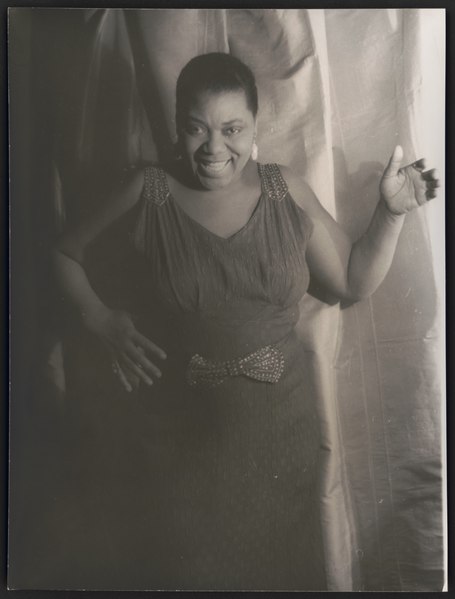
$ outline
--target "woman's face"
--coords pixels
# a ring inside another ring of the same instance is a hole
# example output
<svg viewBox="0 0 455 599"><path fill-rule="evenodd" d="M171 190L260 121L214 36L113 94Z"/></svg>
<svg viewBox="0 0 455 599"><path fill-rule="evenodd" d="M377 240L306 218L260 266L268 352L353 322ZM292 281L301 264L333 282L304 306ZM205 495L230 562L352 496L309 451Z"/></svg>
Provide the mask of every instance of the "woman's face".
<svg viewBox="0 0 455 599"><path fill-rule="evenodd" d="M204 92L198 95L190 105L182 126L179 137L180 147L187 162L196 178L205 189L214 190L222 188L239 179L243 169L249 160L256 127L255 119L247 104L245 93L240 90L229 92Z"/></svg>

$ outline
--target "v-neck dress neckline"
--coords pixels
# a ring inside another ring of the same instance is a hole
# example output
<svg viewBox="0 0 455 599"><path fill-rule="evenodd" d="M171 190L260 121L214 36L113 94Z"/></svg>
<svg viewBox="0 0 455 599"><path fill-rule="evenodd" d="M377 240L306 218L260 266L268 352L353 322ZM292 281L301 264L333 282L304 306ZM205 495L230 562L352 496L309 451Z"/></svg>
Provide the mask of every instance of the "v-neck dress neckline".
<svg viewBox="0 0 455 599"><path fill-rule="evenodd" d="M170 188L165 171L160 167L160 173L167 198L183 218L194 227L210 237L217 240L222 243L228 243L240 237L253 226L258 217L264 202L264 192L265 194L263 179L259 165L257 165L257 171L260 179L261 191L258 199L251 214L246 222L237 231L226 237L224 237L212 231L190 215L184 208L182 208L173 195Z"/></svg>

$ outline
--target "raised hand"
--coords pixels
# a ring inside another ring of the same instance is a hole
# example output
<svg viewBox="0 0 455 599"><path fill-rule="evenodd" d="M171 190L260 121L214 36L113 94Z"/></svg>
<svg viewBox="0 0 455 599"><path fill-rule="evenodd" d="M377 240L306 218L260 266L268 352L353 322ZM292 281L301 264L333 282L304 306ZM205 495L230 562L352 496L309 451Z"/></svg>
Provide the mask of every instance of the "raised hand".
<svg viewBox="0 0 455 599"><path fill-rule="evenodd" d="M425 162L423 158L410 165L400 168L403 157L403 151L401 146L396 146L388 164L383 174L380 184L380 194L390 212L397 215L405 214L422 205L437 195L436 191L439 186L439 182L437 178L435 169L425 171Z"/></svg>
<svg viewBox="0 0 455 599"><path fill-rule="evenodd" d="M120 382L126 391L132 391L137 385L140 379L148 385L153 385L153 377L161 378L161 371L155 363L156 357L162 360L167 357L164 351L137 330L131 317L127 312L115 310L103 309L100 313L92 314L85 321L87 328L97 335L107 347L111 355L113 372L117 375Z"/></svg>

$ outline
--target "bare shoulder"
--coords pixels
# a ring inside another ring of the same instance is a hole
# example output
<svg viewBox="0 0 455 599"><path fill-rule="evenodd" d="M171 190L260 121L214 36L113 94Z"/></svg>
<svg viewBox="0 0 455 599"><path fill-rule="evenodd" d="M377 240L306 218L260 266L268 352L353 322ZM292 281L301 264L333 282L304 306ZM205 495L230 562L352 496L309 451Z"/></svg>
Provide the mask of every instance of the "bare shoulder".
<svg viewBox="0 0 455 599"><path fill-rule="evenodd" d="M323 206L309 184L304 179L287 166L280 167L280 169L289 189L289 192L296 204L302 208L311 219L314 227L314 232L312 236L313 248L318 247L317 252L326 252L328 245L333 245L337 247L336 251L346 252L345 248L351 243L342 229L331 215Z"/></svg>
<svg viewBox="0 0 455 599"><path fill-rule="evenodd" d="M322 207L317 197L309 184L305 180L303 177L287 166L279 164L280 171L288 187L290 194L296 203L311 216L317 218L320 214Z"/></svg>
<svg viewBox="0 0 455 599"><path fill-rule="evenodd" d="M123 171L115 177L112 194L103 200L99 208L85 220L70 228L61 236L56 245L56 249L80 262L83 260L85 248L106 229L132 209L141 197L144 184L144 169L140 168Z"/></svg>
<svg viewBox="0 0 455 599"><path fill-rule="evenodd" d="M138 203L142 196L145 183L145 167L141 167L126 168L117 174L110 196L106 198L98 212L93 217L95 222L98 221L100 227L104 227L109 225L114 222L128 212Z"/></svg>
<svg viewBox="0 0 455 599"><path fill-rule="evenodd" d="M119 174L113 195L109 203L111 210L116 208L121 212L129 209L138 201L141 196L144 187L145 177L145 167L135 167L123 171Z"/></svg>

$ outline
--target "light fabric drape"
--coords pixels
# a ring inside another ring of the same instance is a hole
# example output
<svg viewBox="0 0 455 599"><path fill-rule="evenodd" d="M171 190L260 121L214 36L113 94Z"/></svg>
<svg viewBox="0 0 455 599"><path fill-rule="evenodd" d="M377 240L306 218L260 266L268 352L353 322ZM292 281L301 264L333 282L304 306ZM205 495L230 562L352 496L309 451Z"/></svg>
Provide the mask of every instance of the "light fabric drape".
<svg viewBox="0 0 455 599"><path fill-rule="evenodd" d="M406 164L425 154L436 167L443 168L443 11L407 10L311 10L265 9L112 10L78 11L76 33L84 49L79 54L77 102L57 114L53 154L57 210L61 213L62 200L69 217L79 211L76 190L105 188L114 169L170 156L175 139L174 94L177 73L192 56L211 51L229 52L248 63L256 75L260 98L258 144L260 161L289 165L306 178L324 206L356 239L366 227L378 199L378 185L382 170L396 143L403 145ZM320 400L326 458L321 495L329 586L333 590L439 590L443 583L442 501L442 429L443 393L441 244L442 193L436 203L408 216L390 274L371 299L346 307L308 295L302 302L299 329L313 367L313 379L309 383ZM71 132L65 124L65 110L72 110L75 125ZM59 373L59 351L54 351L50 364ZM61 68L60 77L70 76Z"/></svg>
<svg viewBox="0 0 455 599"><path fill-rule="evenodd" d="M342 311L337 355L335 361L337 405L340 411L342 443L350 487L355 506L358 535L358 550L364 586L375 589L430 590L437 583L441 544L441 409L443 373L440 362L442 293L441 280L435 279L435 258L431 247L438 238L431 238L426 209L407 217L392 268L385 282L369 300ZM443 59L433 38L440 16L428 11L326 11L326 25L332 94L332 124L337 196L337 212L340 222L357 237L365 226L377 197L378 174L391 148L398 141L404 146L406 163L425 155L440 165L443 134L440 116L443 112ZM439 85L425 78L428 62L439 74ZM433 106L428 110L425 95L428 86L433 92ZM433 131L437 142L427 133Z"/></svg>

